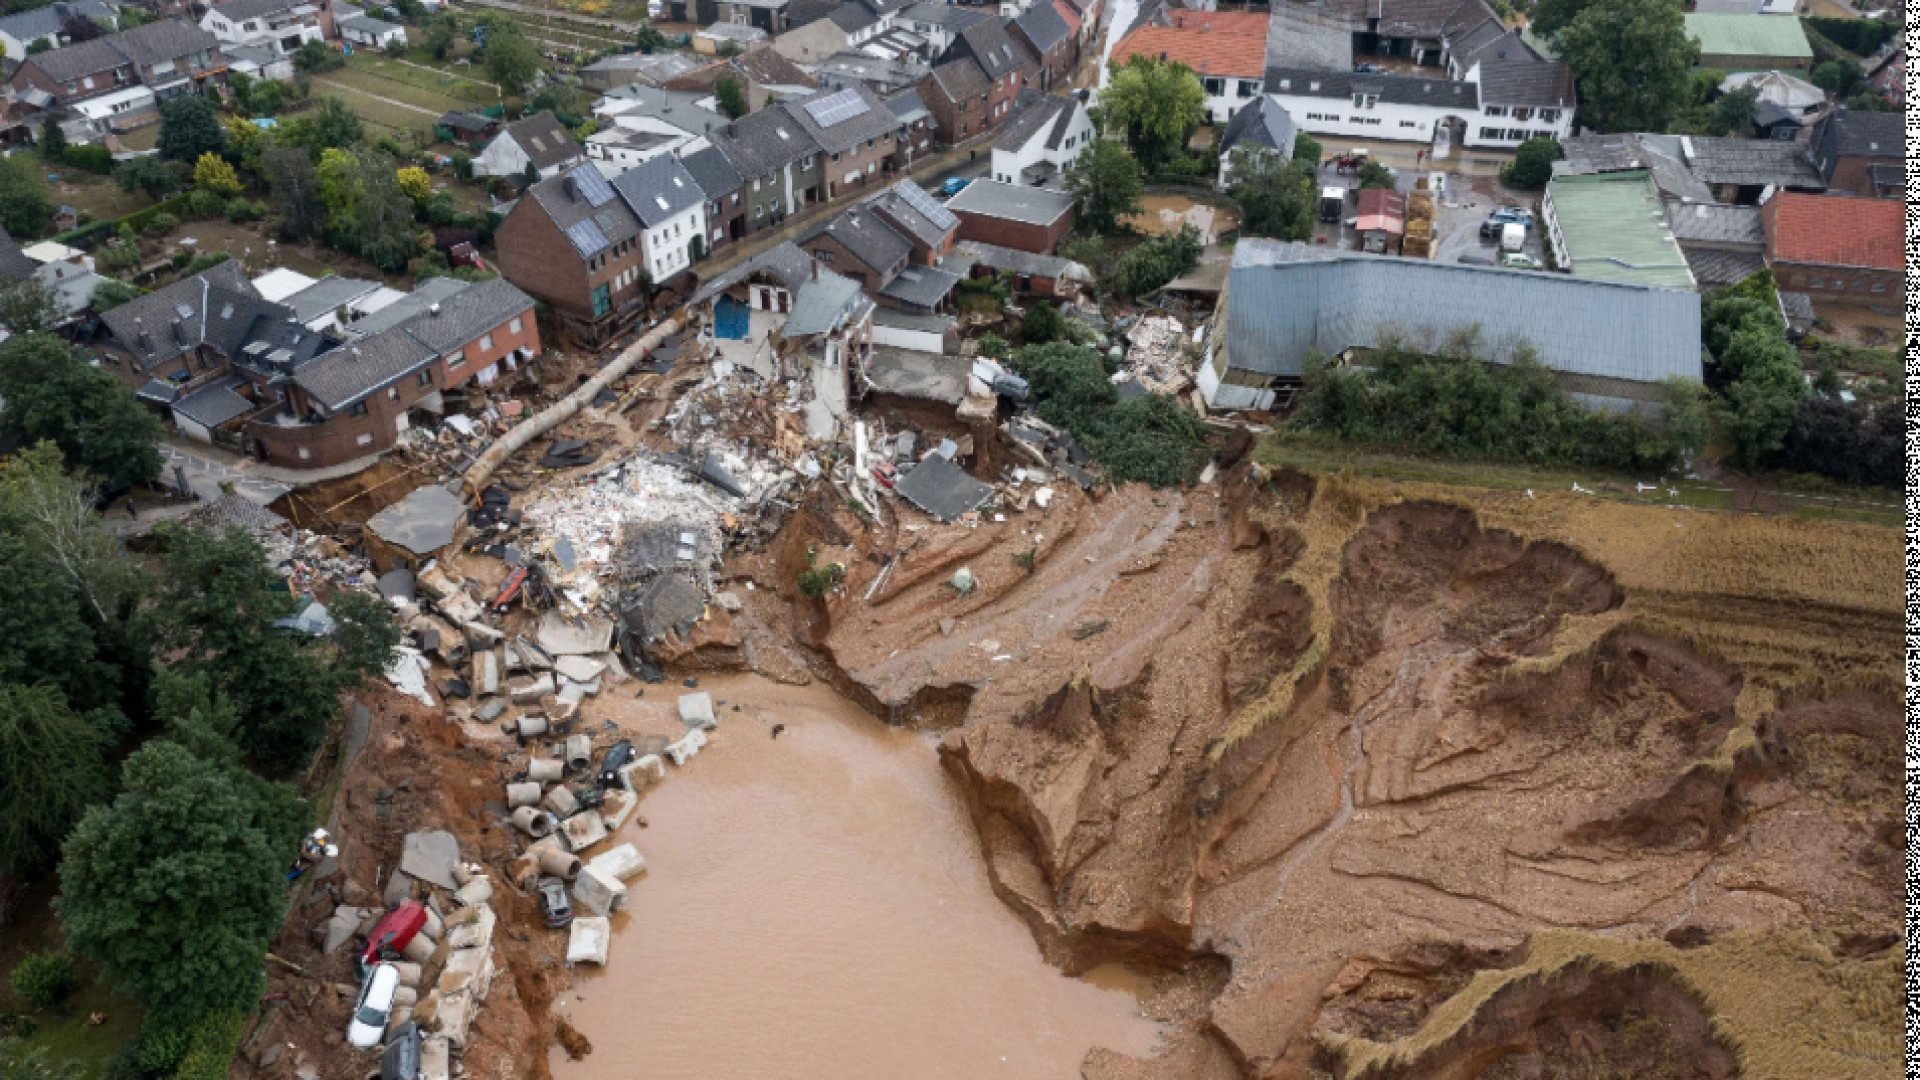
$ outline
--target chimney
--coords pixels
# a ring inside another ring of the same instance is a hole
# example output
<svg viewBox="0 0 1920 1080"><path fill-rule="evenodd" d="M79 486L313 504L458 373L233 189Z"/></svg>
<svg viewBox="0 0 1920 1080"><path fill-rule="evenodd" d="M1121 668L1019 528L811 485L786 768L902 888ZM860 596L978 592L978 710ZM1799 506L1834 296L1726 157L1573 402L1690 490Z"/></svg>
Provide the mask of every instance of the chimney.
<svg viewBox="0 0 1920 1080"><path fill-rule="evenodd" d="M429 310L430 315L434 317L439 317L441 309L439 302L435 302L430 305Z"/></svg>
<svg viewBox="0 0 1920 1080"><path fill-rule="evenodd" d="M579 201L579 193L577 181L572 175L567 175L563 181L563 189L569 200L573 202Z"/></svg>
<svg viewBox="0 0 1920 1080"><path fill-rule="evenodd" d="M145 329L141 318L136 317L135 323L137 343L142 351L149 353L153 352L150 338Z"/></svg>

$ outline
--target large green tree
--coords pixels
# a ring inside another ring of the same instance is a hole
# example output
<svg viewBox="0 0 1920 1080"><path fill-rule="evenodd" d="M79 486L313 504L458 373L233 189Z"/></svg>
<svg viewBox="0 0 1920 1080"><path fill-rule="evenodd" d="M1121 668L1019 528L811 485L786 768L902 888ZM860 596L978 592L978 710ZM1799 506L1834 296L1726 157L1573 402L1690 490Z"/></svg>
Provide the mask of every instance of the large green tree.
<svg viewBox="0 0 1920 1080"><path fill-rule="evenodd" d="M518 29L516 24L500 20L488 25L482 57L482 66L492 80L498 84L503 93L513 96L521 93L529 82L541 71L543 62L538 50Z"/></svg>
<svg viewBox="0 0 1920 1080"><path fill-rule="evenodd" d="M1205 92L1195 72L1177 61L1160 61L1136 52L1124 66L1113 66L1109 82L1098 98L1104 126L1118 127L1149 172L1184 154L1186 142L1205 118Z"/></svg>
<svg viewBox="0 0 1920 1080"><path fill-rule="evenodd" d="M165 738L148 744L129 758L122 771L122 793L109 805L90 809L66 843L60 868L61 892L55 903L70 950L97 963L101 972L153 1014L192 1019L215 1009L251 1005L264 987L263 957L286 912L285 871L309 813L293 789L202 758Z"/></svg>
<svg viewBox="0 0 1920 1080"><path fill-rule="evenodd" d="M1120 218L1138 211L1143 185L1138 166L1133 156L1121 142L1107 138L1097 138L1070 163L1065 178L1067 189L1075 198L1075 221L1082 228L1101 235L1110 235L1121 230Z"/></svg>
<svg viewBox="0 0 1920 1080"><path fill-rule="evenodd" d="M213 107L205 98L195 94L184 94L166 103L161 110L161 124L157 142L158 156L163 160L193 163L206 153L222 154L226 148L226 132Z"/></svg>
<svg viewBox="0 0 1920 1080"><path fill-rule="evenodd" d="M64 316L57 295L37 279L28 277L0 290L0 326L16 334L32 334L52 331Z"/></svg>
<svg viewBox="0 0 1920 1080"><path fill-rule="evenodd" d="M1602 132L1665 131L1672 119L1688 108L1691 70L1700 56L1698 44L1686 35L1681 7L1670 0L1591 0L1556 37L1564 59L1576 80L1582 124Z"/></svg>
<svg viewBox="0 0 1920 1080"><path fill-rule="evenodd" d="M112 792L112 774L105 760L111 744L98 725L74 712L58 689L49 684L30 686L0 682L0 866L22 875L50 864L62 843L89 807L104 801Z"/></svg>
<svg viewBox="0 0 1920 1080"><path fill-rule="evenodd" d="M164 432L157 418L137 402L131 389L103 368L85 363L62 339L46 334L25 334L0 345L0 428L31 442L48 441L59 447L70 468L81 470L112 489L151 481L159 475L163 464L157 446Z"/></svg>
<svg viewBox="0 0 1920 1080"><path fill-rule="evenodd" d="M715 95L717 104L729 119L737 119L747 113L748 106L738 80L731 77L723 77L715 83Z"/></svg>
<svg viewBox="0 0 1920 1080"><path fill-rule="evenodd" d="M353 234L360 253L388 273L399 273L405 270L408 260L419 253L420 228L415 224L413 203L401 190L396 180L392 159L380 155L363 158L368 168L357 204L354 209Z"/></svg>
<svg viewBox="0 0 1920 1080"><path fill-rule="evenodd" d="M46 182L27 155L0 158L0 225L16 238L26 239L40 236L47 227L53 211Z"/></svg>
<svg viewBox="0 0 1920 1080"><path fill-rule="evenodd" d="M1270 237L1286 240L1306 240L1312 236L1318 145L1310 141L1313 153L1302 153L1303 148L1297 145L1294 157L1288 160L1275 153L1253 150L1234 153L1228 174L1229 192L1240 205L1242 212L1241 230L1245 235Z"/></svg>
<svg viewBox="0 0 1920 1080"><path fill-rule="evenodd" d="M316 234L321 226L324 210L321 200L319 180L312 159L306 150L292 147L270 147L264 152L263 163L272 193L275 208L281 215L279 230L283 240L304 241Z"/></svg>

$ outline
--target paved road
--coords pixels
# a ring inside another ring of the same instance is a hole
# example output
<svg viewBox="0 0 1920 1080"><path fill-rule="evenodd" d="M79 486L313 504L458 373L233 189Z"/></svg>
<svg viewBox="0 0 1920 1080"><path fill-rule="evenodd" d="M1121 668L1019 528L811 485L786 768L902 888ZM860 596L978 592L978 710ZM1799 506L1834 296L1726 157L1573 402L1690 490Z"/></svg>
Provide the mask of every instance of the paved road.
<svg viewBox="0 0 1920 1080"><path fill-rule="evenodd" d="M223 493L221 483L230 484L235 492L262 505L267 505L291 489L288 485L250 474L239 461L208 451L202 451L168 442L161 445L160 450L166 461L166 479L173 480L176 466L185 471L188 485L204 502L218 499Z"/></svg>

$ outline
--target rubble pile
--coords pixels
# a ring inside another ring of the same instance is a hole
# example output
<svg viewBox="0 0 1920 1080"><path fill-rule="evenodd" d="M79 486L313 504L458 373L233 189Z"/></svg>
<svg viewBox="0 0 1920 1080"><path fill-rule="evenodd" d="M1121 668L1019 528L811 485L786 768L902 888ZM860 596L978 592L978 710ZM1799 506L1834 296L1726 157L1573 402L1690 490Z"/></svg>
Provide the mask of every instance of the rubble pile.
<svg viewBox="0 0 1920 1080"><path fill-rule="evenodd" d="M1195 361L1189 356L1188 347L1196 345L1179 319L1164 315L1146 315L1125 330L1129 345L1125 359L1125 372L1148 393L1180 395L1193 387Z"/></svg>

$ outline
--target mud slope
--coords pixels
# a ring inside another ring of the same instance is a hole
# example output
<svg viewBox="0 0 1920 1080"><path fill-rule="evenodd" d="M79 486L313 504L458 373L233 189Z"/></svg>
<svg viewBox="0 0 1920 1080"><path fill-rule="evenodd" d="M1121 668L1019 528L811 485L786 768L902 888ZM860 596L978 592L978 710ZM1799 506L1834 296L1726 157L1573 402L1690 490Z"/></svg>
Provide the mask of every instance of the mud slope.
<svg viewBox="0 0 1920 1080"><path fill-rule="evenodd" d="M1567 1068L1678 1076L1894 1075L1898 1012L1880 1013L1898 950L1900 876L1897 534L1871 529L1293 474L1269 475L1255 466L1188 493L1117 492L1092 503L1077 495L1002 523L888 534L876 552L848 551L848 583L814 623L849 686L898 718L955 724L943 752L969 794L997 887L1056 960L1079 969L1117 956L1155 965L1184 1035L1152 1062L1095 1053L1090 1077L1381 1075L1524 1077ZM1747 979L1792 982L1801 1014L1825 1011L1847 1046L1828 1054L1811 1028L1747 1004ZM983 585L963 598L946 581L965 564Z"/></svg>

